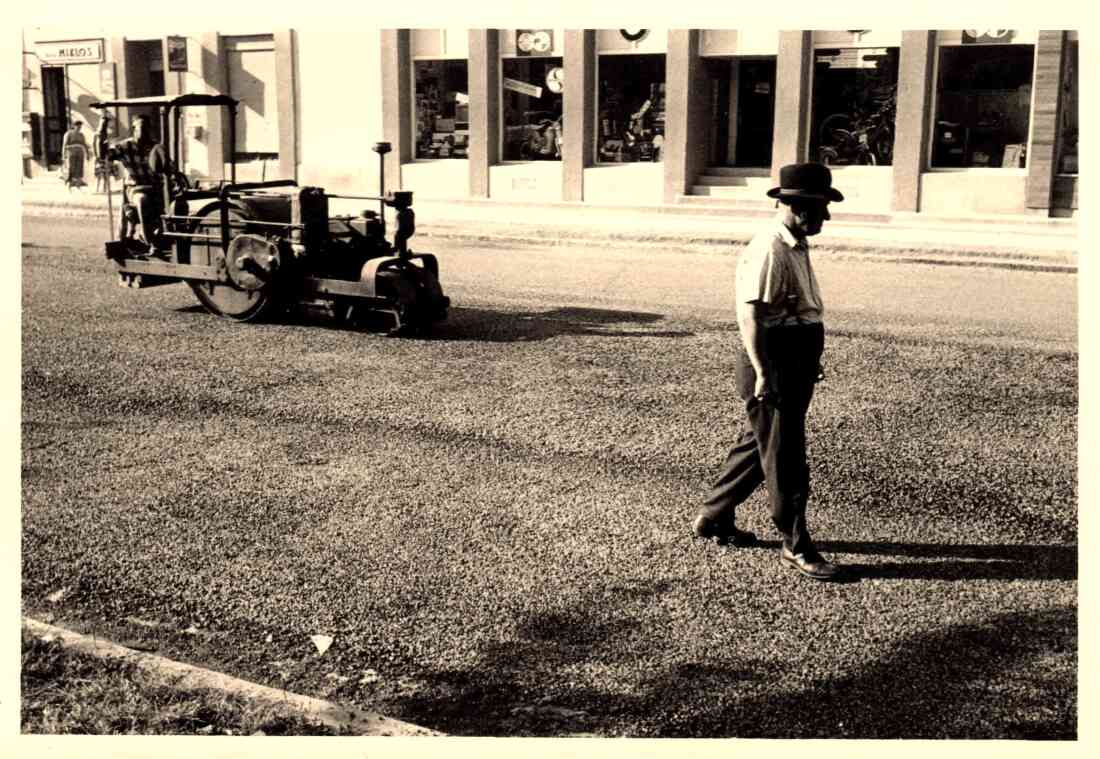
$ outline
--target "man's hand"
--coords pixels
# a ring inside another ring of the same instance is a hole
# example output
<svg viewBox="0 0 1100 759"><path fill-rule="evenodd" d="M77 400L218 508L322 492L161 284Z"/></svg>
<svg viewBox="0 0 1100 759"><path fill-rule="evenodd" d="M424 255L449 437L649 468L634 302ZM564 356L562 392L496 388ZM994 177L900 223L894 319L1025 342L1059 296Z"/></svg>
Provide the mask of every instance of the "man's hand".
<svg viewBox="0 0 1100 759"><path fill-rule="evenodd" d="M823 381L825 378L825 371L823 365L819 362L818 366L814 381L816 383Z"/></svg>
<svg viewBox="0 0 1100 759"><path fill-rule="evenodd" d="M773 386L773 382L770 382L766 372L757 372L756 375L754 390L754 396L757 400L762 401L769 399L775 401L778 397L778 393Z"/></svg>

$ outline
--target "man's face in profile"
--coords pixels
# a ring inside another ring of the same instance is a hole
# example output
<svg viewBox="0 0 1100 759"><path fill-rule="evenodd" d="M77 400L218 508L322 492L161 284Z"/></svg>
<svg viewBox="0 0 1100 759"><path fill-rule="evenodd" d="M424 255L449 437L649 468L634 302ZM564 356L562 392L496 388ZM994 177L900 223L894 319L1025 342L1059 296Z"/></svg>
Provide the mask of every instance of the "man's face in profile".
<svg viewBox="0 0 1100 759"><path fill-rule="evenodd" d="M791 204L792 212L796 222L804 236L812 236L818 234L821 230L825 221L829 220L831 216L828 210L829 200L801 199Z"/></svg>

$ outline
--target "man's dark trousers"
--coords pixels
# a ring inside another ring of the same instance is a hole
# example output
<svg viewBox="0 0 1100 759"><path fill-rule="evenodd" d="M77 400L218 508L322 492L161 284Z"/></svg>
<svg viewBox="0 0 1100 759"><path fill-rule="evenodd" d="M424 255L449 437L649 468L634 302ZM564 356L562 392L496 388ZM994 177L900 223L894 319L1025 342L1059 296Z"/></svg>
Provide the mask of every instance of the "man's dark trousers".
<svg viewBox="0 0 1100 759"><path fill-rule="evenodd" d="M756 374L743 348L736 359L736 384L747 413L747 423L728 455L722 470L700 512L718 523L732 523L736 509L761 483L766 485L773 520L788 548L796 554L814 550L806 523L805 509L809 491L809 471L806 455L805 419L812 397L824 343L824 330L821 324L768 327L764 332L765 351L778 391L778 398L770 397L760 402L754 395Z"/></svg>

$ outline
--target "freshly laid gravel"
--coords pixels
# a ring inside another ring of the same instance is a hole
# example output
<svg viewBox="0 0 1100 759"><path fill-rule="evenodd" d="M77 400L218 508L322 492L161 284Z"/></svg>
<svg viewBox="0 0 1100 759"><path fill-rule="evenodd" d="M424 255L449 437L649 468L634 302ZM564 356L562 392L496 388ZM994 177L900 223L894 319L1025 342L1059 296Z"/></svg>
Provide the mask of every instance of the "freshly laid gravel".
<svg viewBox="0 0 1100 759"><path fill-rule="evenodd" d="M829 325L827 372L808 421L814 490L809 522L825 553L852 567L855 582L819 585L781 567L762 495L745 504L738 522L770 541L764 549L732 549L690 540L688 523L736 432L738 409L732 393L732 314L727 320L576 302L548 306L533 297L496 298L470 287L452 288L453 315L430 339L393 339L340 329L321 318L289 317L269 324L237 325L208 316L181 285L132 293L115 287L105 263L80 251L47 247L23 251L23 610L81 629L134 633L133 618L149 621L142 635L166 655L460 735L940 738L1073 738L1076 734L1077 353L1011 333L975 334L893 316L839 314ZM320 633L334 640L322 655L309 638Z"/></svg>

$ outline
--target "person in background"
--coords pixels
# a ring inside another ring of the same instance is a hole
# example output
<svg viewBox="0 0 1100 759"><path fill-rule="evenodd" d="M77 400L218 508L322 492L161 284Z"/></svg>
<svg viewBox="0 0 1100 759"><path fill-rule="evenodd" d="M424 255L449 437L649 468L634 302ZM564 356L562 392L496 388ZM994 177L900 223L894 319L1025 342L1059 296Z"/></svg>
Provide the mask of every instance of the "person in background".
<svg viewBox="0 0 1100 759"><path fill-rule="evenodd" d="M64 161L63 175L68 188L85 186L84 175L84 166L87 155L88 146L82 131L82 120L74 119L69 130L64 133L62 144L62 153Z"/></svg>
<svg viewBox="0 0 1100 759"><path fill-rule="evenodd" d="M844 198L832 185L831 170L819 163L785 165L780 172L780 185L766 193L783 205L780 212L749 244L739 258L736 276L736 297L740 342L736 363L736 386L747 416L744 428L728 455L724 467L692 524L693 536L744 546L756 545L756 535L735 527L735 509L762 484L766 484L772 520L782 537L781 563L817 581L841 579L841 569L821 556L811 538L806 520L806 504L810 492L806 445L805 419L816 383L825 377L820 362L824 346L823 307L821 294L810 261L807 239L821 231L823 223L831 218L827 206Z"/></svg>

